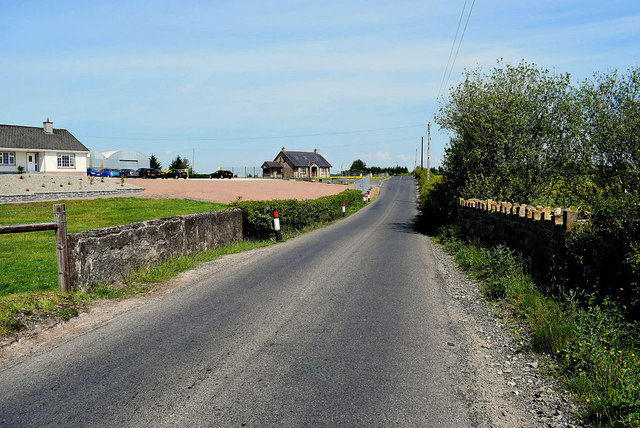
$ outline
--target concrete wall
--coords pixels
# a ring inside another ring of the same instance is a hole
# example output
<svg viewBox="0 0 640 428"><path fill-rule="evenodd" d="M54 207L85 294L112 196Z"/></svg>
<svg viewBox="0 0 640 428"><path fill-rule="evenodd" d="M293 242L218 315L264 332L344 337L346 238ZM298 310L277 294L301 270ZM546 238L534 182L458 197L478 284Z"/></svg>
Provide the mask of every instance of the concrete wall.
<svg viewBox="0 0 640 428"><path fill-rule="evenodd" d="M574 211L557 208L523 205L506 202L497 202L490 200L481 200L475 199L465 200L461 198L459 202L458 219L458 225L462 234L489 244L504 244L526 256L531 257L541 275L555 256L562 256L565 247L564 242L566 232L572 228L578 220L578 214Z"/></svg>
<svg viewBox="0 0 640 428"><path fill-rule="evenodd" d="M187 215L146 221L124 225L79 232L68 235L70 274L72 287L77 290L85 290L92 284L119 279L136 268L160 262L174 256L189 254L221 246L242 240L242 217L240 209L234 209Z"/></svg>

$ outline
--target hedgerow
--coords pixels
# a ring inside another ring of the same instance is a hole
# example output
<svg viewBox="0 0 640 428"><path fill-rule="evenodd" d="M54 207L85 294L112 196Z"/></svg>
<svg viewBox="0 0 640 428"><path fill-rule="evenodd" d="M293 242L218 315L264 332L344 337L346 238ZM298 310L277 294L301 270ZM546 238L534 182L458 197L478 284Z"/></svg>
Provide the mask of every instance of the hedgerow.
<svg viewBox="0 0 640 428"><path fill-rule="evenodd" d="M243 216L243 231L245 239L263 239L273 234L273 211L278 211L282 231L298 231L311 226L336 220L342 216L342 203L345 203L347 214L355 211L364 205L361 192L357 190L349 189L336 195L323 197L312 200L295 200L243 201L236 201L231 204L230 208L240 208Z"/></svg>

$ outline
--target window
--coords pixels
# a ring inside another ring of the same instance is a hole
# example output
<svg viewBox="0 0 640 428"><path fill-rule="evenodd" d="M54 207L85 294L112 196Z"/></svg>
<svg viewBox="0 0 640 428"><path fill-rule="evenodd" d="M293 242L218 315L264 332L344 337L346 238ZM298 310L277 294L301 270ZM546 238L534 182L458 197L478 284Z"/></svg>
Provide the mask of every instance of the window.
<svg viewBox="0 0 640 428"><path fill-rule="evenodd" d="M62 153L58 153L57 156L57 165L58 167L67 168L71 168L75 167L75 156L74 154Z"/></svg>
<svg viewBox="0 0 640 428"><path fill-rule="evenodd" d="M0 165L15 165L15 152L0 152Z"/></svg>
<svg viewBox="0 0 640 428"><path fill-rule="evenodd" d="M305 168L301 168L299 169L300 173L300 177L306 177L306 174L307 172Z"/></svg>

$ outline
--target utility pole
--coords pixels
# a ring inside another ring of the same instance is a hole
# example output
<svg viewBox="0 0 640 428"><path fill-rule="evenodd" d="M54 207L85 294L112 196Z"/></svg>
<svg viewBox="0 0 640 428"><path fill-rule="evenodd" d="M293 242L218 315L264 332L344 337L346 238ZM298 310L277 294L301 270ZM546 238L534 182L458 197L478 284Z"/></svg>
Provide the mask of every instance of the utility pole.
<svg viewBox="0 0 640 428"><path fill-rule="evenodd" d="M421 137L421 153L420 166L422 171L423 167L424 153L423 155L424 150L423 137Z"/></svg>
<svg viewBox="0 0 640 428"><path fill-rule="evenodd" d="M414 171L416 170L417 164L417 147L416 150L414 161Z"/></svg>
<svg viewBox="0 0 640 428"><path fill-rule="evenodd" d="M428 140L427 159L427 185L430 181L430 121L428 124Z"/></svg>
<svg viewBox="0 0 640 428"><path fill-rule="evenodd" d="M192 173L195 173L195 148L192 148L192 168L191 166Z"/></svg>

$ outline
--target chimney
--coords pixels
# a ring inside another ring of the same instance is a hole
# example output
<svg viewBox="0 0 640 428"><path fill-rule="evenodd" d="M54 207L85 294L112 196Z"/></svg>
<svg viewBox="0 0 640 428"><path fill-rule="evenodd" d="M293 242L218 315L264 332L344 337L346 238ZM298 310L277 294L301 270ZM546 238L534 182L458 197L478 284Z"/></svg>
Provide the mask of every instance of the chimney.
<svg viewBox="0 0 640 428"><path fill-rule="evenodd" d="M282 152L286 151L285 148L286 147L282 147L281 151L284 151Z"/></svg>
<svg viewBox="0 0 640 428"><path fill-rule="evenodd" d="M46 134L53 134L53 123L51 122L50 121L48 117L47 118L45 122L43 122L43 127L45 135Z"/></svg>
<svg viewBox="0 0 640 428"><path fill-rule="evenodd" d="M317 154L318 153L318 149L316 149L318 148L314 149L314 153Z"/></svg>

